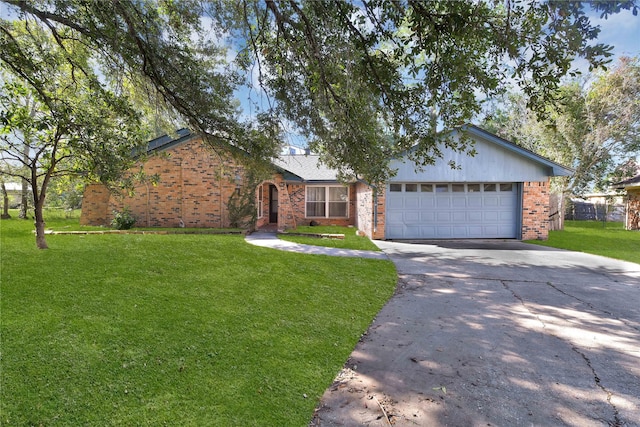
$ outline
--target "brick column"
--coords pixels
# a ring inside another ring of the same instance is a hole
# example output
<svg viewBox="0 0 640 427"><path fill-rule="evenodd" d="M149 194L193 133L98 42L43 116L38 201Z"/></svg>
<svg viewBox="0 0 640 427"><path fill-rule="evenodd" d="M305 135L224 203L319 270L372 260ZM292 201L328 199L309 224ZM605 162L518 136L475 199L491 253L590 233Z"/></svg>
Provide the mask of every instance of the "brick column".
<svg viewBox="0 0 640 427"><path fill-rule="evenodd" d="M296 220L287 186L283 179L279 179L277 184L278 192L278 230L295 229L296 227Z"/></svg>
<svg viewBox="0 0 640 427"><path fill-rule="evenodd" d="M628 230L640 230L640 188L635 189L627 189L627 200L626 213L625 228Z"/></svg>
<svg viewBox="0 0 640 427"><path fill-rule="evenodd" d="M548 240L549 216L549 181L544 182L524 182L522 190L523 201L522 212L522 240Z"/></svg>

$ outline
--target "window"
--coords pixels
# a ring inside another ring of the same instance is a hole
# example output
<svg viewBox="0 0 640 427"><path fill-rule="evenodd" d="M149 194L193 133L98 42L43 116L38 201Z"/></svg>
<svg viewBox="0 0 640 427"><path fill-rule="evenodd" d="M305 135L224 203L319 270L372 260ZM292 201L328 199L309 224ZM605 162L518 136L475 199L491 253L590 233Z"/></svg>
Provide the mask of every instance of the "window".
<svg viewBox="0 0 640 427"><path fill-rule="evenodd" d="M316 187L308 186L306 189L306 217L338 217L343 218L348 216L348 205L349 199L348 192L348 188L343 186L338 186Z"/></svg>
<svg viewBox="0 0 640 427"><path fill-rule="evenodd" d="M433 185L431 184L421 184L421 192L433 192Z"/></svg>
<svg viewBox="0 0 640 427"><path fill-rule="evenodd" d="M328 203L329 207L329 217L348 217L348 188L344 187L328 187L329 193L329 199Z"/></svg>
<svg viewBox="0 0 640 427"><path fill-rule="evenodd" d="M394 183L390 184L390 191L393 192L401 192L402 190L402 184L392 184Z"/></svg>
<svg viewBox="0 0 640 427"><path fill-rule="evenodd" d="M484 184L484 192L495 192L496 190L496 184Z"/></svg>
<svg viewBox="0 0 640 427"><path fill-rule="evenodd" d="M257 210L258 218L262 218L263 216L263 185L260 185L258 189L258 193Z"/></svg>
<svg viewBox="0 0 640 427"><path fill-rule="evenodd" d="M447 192L449 191L449 187L448 184L436 184L435 187L435 191L439 193L443 192Z"/></svg>
<svg viewBox="0 0 640 427"><path fill-rule="evenodd" d="M511 192L512 190L512 184L510 183L506 183L504 184L500 184L500 191L503 192Z"/></svg>
<svg viewBox="0 0 640 427"><path fill-rule="evenodd" d="M468 193L469 192L480 192L480 184L467 184Z"/></svg>
<svg viewBox="0 0 640 427"><path fill-rule="evenodd" d="M452 191L455 192L464 192L465 190L465 185L463 184L452 184Z"/></svg>
<svg viewBox="0 0 640 427"><path fill-rule="evenodd" d="M417 184L405 184L405 191L408 192L417 192L418 190Z"/></svg>

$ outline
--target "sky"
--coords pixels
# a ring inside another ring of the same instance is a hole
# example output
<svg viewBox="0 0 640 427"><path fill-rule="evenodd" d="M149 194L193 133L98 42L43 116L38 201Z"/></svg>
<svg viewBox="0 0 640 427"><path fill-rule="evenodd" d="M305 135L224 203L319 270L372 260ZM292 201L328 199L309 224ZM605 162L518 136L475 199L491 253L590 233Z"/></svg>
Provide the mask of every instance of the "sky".
<svg viewBox="0 0 640 427"><path fill-rule="evenodd" d="M598 37L597 42L614 46L613 53L615 58L622 56L640 56L640 14L634 17L631 11L623 11L617 14L611 15L606 19L598 17L600 16L592 12L588 13L592 23L600 26L601 31Z"/></svg>

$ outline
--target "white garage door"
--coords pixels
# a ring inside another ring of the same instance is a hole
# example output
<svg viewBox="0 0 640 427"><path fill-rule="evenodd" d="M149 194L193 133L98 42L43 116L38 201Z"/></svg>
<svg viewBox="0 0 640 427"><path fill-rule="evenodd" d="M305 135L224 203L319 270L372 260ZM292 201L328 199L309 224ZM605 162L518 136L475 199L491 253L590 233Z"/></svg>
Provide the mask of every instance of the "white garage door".
<svg viewBox="0 0 640 427"><path fill-rule="evenodd" d="M391 183L387 189L386 204L386 237L390 239L440 239L463 238L517 238L517 206L518 196L516 183Z"/></svg>

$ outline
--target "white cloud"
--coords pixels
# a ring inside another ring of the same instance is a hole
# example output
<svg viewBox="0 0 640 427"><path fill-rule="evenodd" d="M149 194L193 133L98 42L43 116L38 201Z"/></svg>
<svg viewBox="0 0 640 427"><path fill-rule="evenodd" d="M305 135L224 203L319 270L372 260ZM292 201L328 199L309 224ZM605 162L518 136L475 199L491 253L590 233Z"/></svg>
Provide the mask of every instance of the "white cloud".
<svg viewBox="0 0 640 427"><path fill-rule="evenodd" d="M623 56L635 56L640 55L640 16L635 16L629 11L621 11L620 13L609 15L607 19L602 18L597 14L592 12L587 15L592 19L592 23L600 26L601 30L597 41L614 46L614 54L616 57Z"/></svg>

